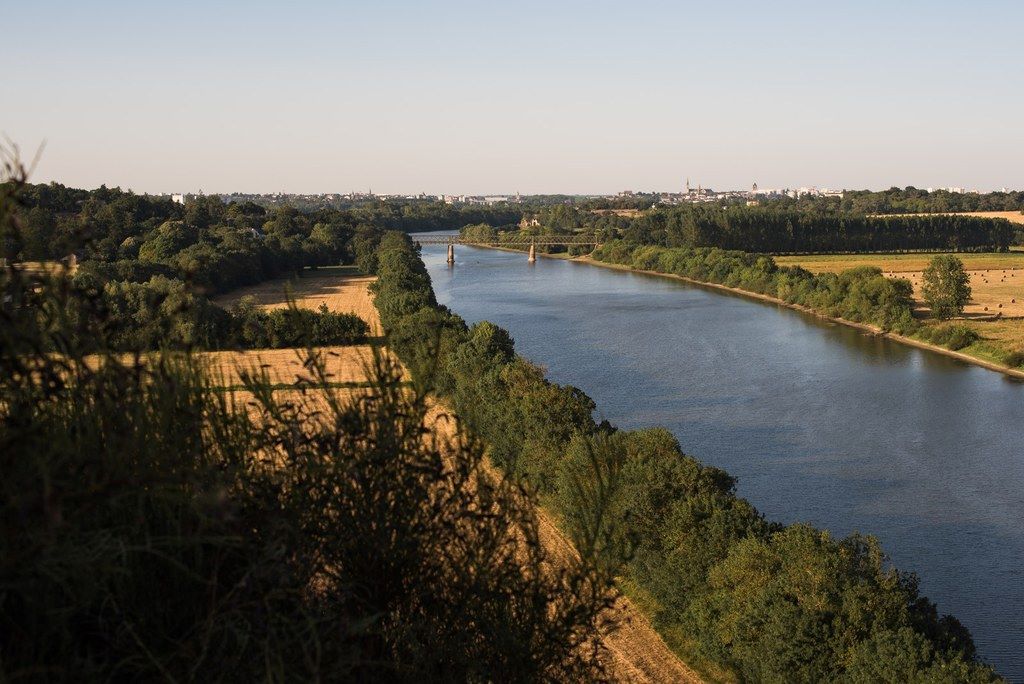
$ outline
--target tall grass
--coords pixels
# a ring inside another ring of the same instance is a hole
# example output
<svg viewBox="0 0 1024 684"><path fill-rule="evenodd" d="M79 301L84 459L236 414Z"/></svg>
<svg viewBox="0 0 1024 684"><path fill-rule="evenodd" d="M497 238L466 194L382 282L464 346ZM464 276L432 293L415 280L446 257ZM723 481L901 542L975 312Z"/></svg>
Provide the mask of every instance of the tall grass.
<svg viewBox="0 0 1024 684"><path fill-rule="evenodd" d="M551 560L540 542L533 496L518 481L487 470L482 447L455 424L443 431L432 426L429 395L400 381L400 368L379 353L368 366L368 389L335 389L318 352L307 350L304 379L282 394L257 367L242 373L244 390L230 393L191 352L117 355L109 349L103 300L62 274L30 274L9 263L0 277L0 680L133 680L576 681L601 677L600 616L609 604L610 576L587 557ZM16 241L18 191L25 172L10 156L0 194L0 238Z"/></svg>

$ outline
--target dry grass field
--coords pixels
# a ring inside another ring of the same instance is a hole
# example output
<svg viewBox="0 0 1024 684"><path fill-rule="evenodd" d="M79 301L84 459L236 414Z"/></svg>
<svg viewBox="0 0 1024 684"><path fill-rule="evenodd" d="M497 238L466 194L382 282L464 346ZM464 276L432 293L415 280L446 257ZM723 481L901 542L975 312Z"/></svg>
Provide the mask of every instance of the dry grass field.
<svg viewBox="0 0 1024 684"><path fill-rule="evenodd" d="M1013 223L1024 224L1024 213L1017 211L984 211L980 212L950 212L939 215L956 215L969 216L983 218L1003 218ZM904 216L908 214L882 214L881 216ZM915 216L930 215L928 214L909 214Z"/></svg>
<svg viewBox="0 0 1024 684"><path fill-rule="evenodd" d="M1012 251L1006 253L956 254L963 262L970 276L973 296L971 302L965 310L965 316L969 318L983 318L995 316L998 312L1003 317L1024 317L1024 252ZM866 254L862 255L816 255L775 257L778 265L798 265L812 272L838 272L860 266L875 266L881 268L886 276L907 278L914 285L915 297L918 307L926 309L920 298L921 277L923 271L935 254Z"/></svg>
<svg viewBox="0 0 1024 684"><path fill-rule="evenodd" d="M300 307L316 309L323 303L332 311L339 313L354 313L369 324L372 334L379 334L380 328L377 312L367 288L374 278L360 274L348 267L333 267L304 271L301 278L271 280L254 286L239 289L213 299L214 303L228 308L243 297L250 296L260 305L268 310L287 307L289 297Z"/></svg>
<svg viewBox="0 0 1024 684"><path fill-rule="evenodd" d="M960 351L999 364L1007 352L1024 352L1024 252L1013 251L1006 253L956 254L963 262L969 274L973 298L964 311L964 322L982 337L980 341ZM776 257L776 262L782 265L799 265L813 272L838 272L854 267L867 265L879 267L888 277L901 277L910 280L914 288L915 308L920 315L927 316L928 309L921 298L922 272L934 254L867 254L863 255L821 255Z"/></svg>
<svg viewBox="0 0 1024 684"><path fill-rule="evenodd" d="M316 309L323 303L332 311L342 313L354 313L370 325L371 335L380 335L381 328L379 318L368 288L374 279L343 267L305 271L302 278L273 280L258 285L239 289L215 299L215 303L227 308L245 296L251 297L265 309L286 308L289 298L301 307ZM304 350L286 349L210 352L206 354L212 365L224 375L224 386L240 385L239 371L259 367L265 368L272 384L289 384L309 375L303 366ZM321 347L331 383L359 383L367 380L364 370L372 358L373 350L371 345Z"/></svg>
<svg viewBox="0 0 1024 684"><path fill-rule="evenodd" d="M261 350L204 352L204 359L209 362L214 373L222 377L220 384L226 387L240 386L242 372L261 368L266 370L268 380L275 385L293 384L302 379L312 379L304 364L306 354L304 349L267 349ZM369 345L323 347L319 349L323 356L330 383L365 383L365 368L372 358L372 351Z"/></svg>
<svg viewBox="0 0 1024 684"><path fill-rule="evenodd" d="M962 351L982 358L999 363L1001 354L1005 352L1024 352L1024 318L1003 318L995 321L967 320L966 324L978 333L982 340Z"/></svg>

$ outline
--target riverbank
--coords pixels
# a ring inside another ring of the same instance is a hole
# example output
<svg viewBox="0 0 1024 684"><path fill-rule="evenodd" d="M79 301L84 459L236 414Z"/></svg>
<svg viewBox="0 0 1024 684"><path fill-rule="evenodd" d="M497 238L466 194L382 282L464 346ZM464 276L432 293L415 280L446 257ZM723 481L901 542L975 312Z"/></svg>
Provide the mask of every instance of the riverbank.
<svg viewBox="0 0 1024 684"><path fill-rule="evenodd" d="M875 326L826 315L804 306L789 303L777 298L724 285L697 280L677 275L636 269L623 265L602 262L586 256L574 258L574 261L607 268L679 280L695 285L728 292L750 298L772 303L826 320L851 327L907 345L941 354L1016 378L1024 379L1024 371L1004 366L970 355L896 333L886 332Z"/></svg>
<svg viewBox="0 0 1024 684"><path fill-rule="evenodd" d="M776 297L709 282L697 280L683 276L655 271L636 269L625 265L602 262L585 255L574 257L567 254L537 254L541 257L573 261L615 270L637 273L682 281L694 285L725 292L778 305L828 321L858 329L870 334L887 338L900 343L947 356L1000 373L1013 378L1024 379L1024 370L1015 369L972 355L952 350L904 335L884 331L877 326L826 315L807 307L789 303ZM508 248L494 248L504 251L522 251Z"/></svg>

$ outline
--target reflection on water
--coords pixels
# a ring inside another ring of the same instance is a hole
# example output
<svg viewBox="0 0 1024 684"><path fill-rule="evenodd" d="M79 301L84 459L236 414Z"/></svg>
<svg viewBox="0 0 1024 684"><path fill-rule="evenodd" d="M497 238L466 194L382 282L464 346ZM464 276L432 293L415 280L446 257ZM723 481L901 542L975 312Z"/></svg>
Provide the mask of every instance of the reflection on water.
<svg viewBox="0 0 1024 684"><path fill-rule="evenodd" d="M554 381L578 385L597 402L599 415L625 428L663 424L674 432L688 452L739 477L739 490L773 520L806 521L842 535L856 530L878 536L898 567L921 574L923 592L970 627L982 655L1013 681L1024 681L1024 528L1024 451L1020 439L1024 416L1024 385L996 373L777 306L668 279L543 258L529 267L525 255L458 247L456 267L448 269L443 246L423 248L439 300L471 322L488 319L510 330L522 355L547 366Z"/></svg>

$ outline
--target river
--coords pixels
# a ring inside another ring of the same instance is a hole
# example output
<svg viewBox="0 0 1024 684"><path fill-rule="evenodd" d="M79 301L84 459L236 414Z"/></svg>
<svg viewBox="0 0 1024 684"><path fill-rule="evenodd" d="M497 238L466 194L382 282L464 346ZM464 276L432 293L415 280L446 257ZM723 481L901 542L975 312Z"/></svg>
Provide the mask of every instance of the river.
<svg viewBox="0 0 1024 684"><path fill-rule="evenodd" d="M952 358L903 345L775 305L663 278L544 258L530 266L524 254L457 246L455 267L447 267L444 246L424 246L423 253L438 299L471 323L487 319L511 331L518 353L547 367L552 380L578 386L597 402L597 415L625 429L659 425L671 429L689 454L739 477L738 490L772 520L810 523L841 536L857 531L877 536L897 567L919 573L923 593L970 628L981 656L1013 682L1024 682L1024 383Z"/></svg>

